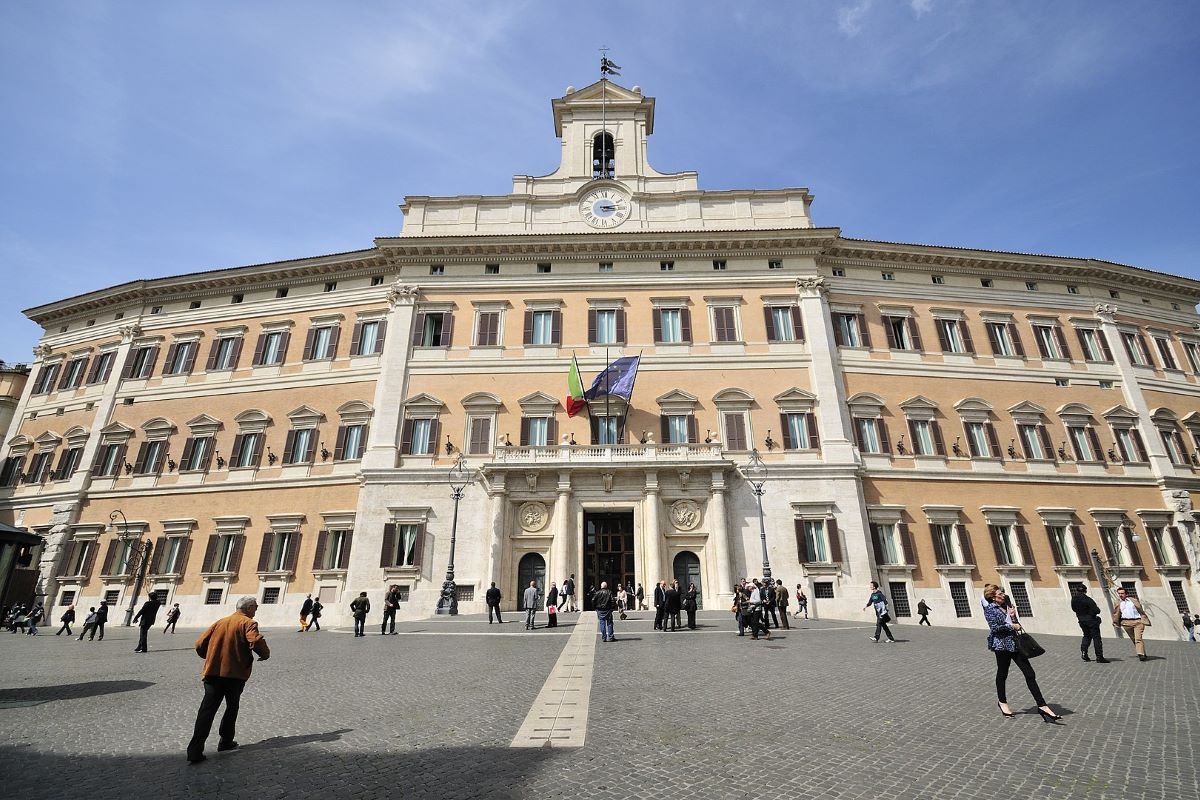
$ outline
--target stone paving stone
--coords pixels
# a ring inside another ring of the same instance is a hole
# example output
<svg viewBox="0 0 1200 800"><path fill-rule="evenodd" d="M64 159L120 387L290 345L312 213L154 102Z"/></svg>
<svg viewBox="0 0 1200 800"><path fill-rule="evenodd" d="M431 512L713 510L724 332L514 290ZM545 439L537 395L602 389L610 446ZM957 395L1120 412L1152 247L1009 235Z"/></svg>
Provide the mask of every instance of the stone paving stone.
<svg viewBox="0 0 1200 800"><path fill-rule="evenodd" d="M241 703L238 752L215 754L215 730L205 765L189 766L182 755L200 697L194 629L152 637L150 654L134 655L135 631L112 626L104 643L0 633L0 775L5 797L316 798L343 800L387 794L407 798L639 798L651 794L697 798L981 798L985 797L1160 798L1198 797L1193 744L1200 739L1200 702L1196 689L1200 644L1155 642L1152 661L1140 663L1109 637L1110 666L1080 662L1075 638L1038 636L1050 652L1034 662L1046 697L1067 717L1060 727L1041 723L1017 670L1010 676L1009 696L1018 717L1004 720L993 705L993 657L983 648L984 632L896 625L897 645L872 644L866 620L805 622L767 642L737 637L729 614L701 611L701 631L653 632L648 612L616 625L616 643L597 643L586 746L575 751L508 747L566 643L576 616L564 615L559 629L524 632L519 622L490 627L483 617L440 618L398 625L407 635L354 638L344 631L266 630L274 657L257 667Z"/></svg>

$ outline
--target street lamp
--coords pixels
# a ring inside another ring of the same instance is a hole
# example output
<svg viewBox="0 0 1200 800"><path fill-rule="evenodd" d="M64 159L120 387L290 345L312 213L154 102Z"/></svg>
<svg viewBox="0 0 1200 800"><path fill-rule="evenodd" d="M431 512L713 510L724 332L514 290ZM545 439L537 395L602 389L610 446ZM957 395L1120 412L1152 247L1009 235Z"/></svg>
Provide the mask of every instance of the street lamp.
<svg viewBox="0 0 1200 800"><path fill-rule="evenodd" d="M742 468L742 474L749 483L757 500L762 554L762 577L769 582L772 576L768 558L762 498L768 471L758 452L757 448L753 448L747 466Z"/></svg>
<svg viewBox="0 0 1200 800"><path fill-rule="evenodd" d="M1124 548L1120 536L1116 536L1109 542L1112 549L1112 559L1103 559L1094 547L1090 553L1093 568L1097 575L1107 604L1110 608L1113 606L1109 583L1119 584L1120 554ZM1135 544L1142 539L1139 535L1133 532L1130 536L1130 541Z"/></svg>
<svg viewBox="0 0 1200 800"><path fill-rule="evenodd" d="M466 487L472 480L471 470L467 469L465 457L461 453L449 471L447 477L451 490L454 503L448 564L436 612L439 615L457 615L458 611L454 575L454 563L459 503Z"/></svg>
<svg viewBox="0 0 1200 800"><path fill-rule="evenodd" d="M127 566L135 571L135 578L134 589L125 615L124 626L130 628L135 612L136 604L151 556L153 546L151 541L147 540L139 548L131 550L126 562ZM116 509L110 512L108 530L113 530L118 514L122 521L121 539L126 539L128 535L128 521L123 511Z"/></svg>

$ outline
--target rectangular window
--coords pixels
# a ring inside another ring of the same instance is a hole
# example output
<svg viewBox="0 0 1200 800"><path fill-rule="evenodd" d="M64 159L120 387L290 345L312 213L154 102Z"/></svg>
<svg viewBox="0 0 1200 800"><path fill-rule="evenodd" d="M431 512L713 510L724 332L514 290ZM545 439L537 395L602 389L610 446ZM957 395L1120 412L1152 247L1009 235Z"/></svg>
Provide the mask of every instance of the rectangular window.
<svg viewBox="0 0 1200 800"><path fill-rule="evenodd" d="M832 269L832 277L845 277L846 275L845 269L836 267Z"/></svg>
<svg viewBox="0 0 1200 800"><path fill-rule="evenodd" d="M106 590L104 594L104 600L111 608L116 606L120 597L120 590L112 589L114 590Z"/></svg>
<svg viewBox="0 0 1200 800"><path fill-rule="evenodd" d="M861 453L882 454L887 452L883 446L880 430L881 421L875 418L855 418L855 428Z"/></svg>
<svg viewBox="0 0 1200 800"><path fill-rule="evenodd" d="M1145 348L1143 339L1137 334L1126 332L1121 332L1120 336L1127 355L1132 363L1137 366L1151 366L1149 355Z"/></svg>
<svg viewBox="0 0 1200 800"><path fill-rule="evenodd" d="M940 433L936 429L936 423L926 420L909 420L909 428L912 441L911 446L914 455L928 456L941 455L943 450Z"/></svg>
<svg viewBox="0 0 1200 800"><path fill-rule="evenodd" d="M526 417L521 420L522 432L520 444L523 446L544 447L551 445L551 417Z"/></svg>
<svg viewBox="0 0 1200 800"><path fill-rule="evenodd" d="M1032 618L1034 615L1025 581L1012 581L1009 586L1010 594L1018 612L1019 616Z"/></svg>
<svg viewBox="0 0 1200 800"><path fill-rule="evenodd" d="M594 318L594 336L591 341L592 344L619 344L617 327L618 315L618 309L593 309L592 313Z"/></svg>
<svg viewBox="0 0 1200 800"><path fill-rule="evenodd" d="M264 434L260 432L238 434L235 438L229 463L231 468L242 468L257 467L260 461L264 440Z"/></svg>
<svg viewBox="0 0 1200 800"><path fill-rule="evenodd" d="M880 564L901 564L895 537L895 526L890 523L872 523L871 528Z"/></svg>
<svg viewBox="0 0 1200 800"><path fill-rule="evenodd" d="M1169 581L1169 587L1178 612L1183 613L1190 613L1190 609L1184 589L1182 581Z"/></svg>
<svg viewBox="0 0 1200 800"><path fill-rule="evenodd" d="M854 347L863 346L862 325L862 314L836 313L833 316L836 343L841 346Z"/></svg>
<svg viewBox="0 0 1200 800"><path fill-rule="evenodd" d="M903 316L886 316L882 318L890 349L911 350L915 349L910 332L910 320Z"/></svg>
<svg viewBox="0 0 1200 800"><path fill-rule="evenodd" d="M414 330L414 338L413 345L421 347L450 347L452 320L450 312L422 312L417 315L417 320Z"/></svg>
<svg viewBox="0 0 1200 800"><path fill-rule="evenodd" d="M9 456L4 461L2 468L0 468L0 487L8 487L16 485L23 465L24 458L21 456Z"/></svg>
<svg viewBox="0 0 1200 800"><path fill-rule="evenodd" d="M214 439L210 436L189 438L185 443L184 450L179 462L179 472L190 471L198 471L207 469L214 450Z"/></svg>
<svg viewBox="0 0 1200 800"><path fill-rule="evenodd" d="M442 275L445 273L445 269L444 265L436 264L438 265L431 265L429 273L431 275Z"/></svg>
<svg viewBox="0 0 1200 800"><path fill-rule="evenodd" d="M1154 557L1157 564L1162 565L1172 565L1176 563L1167 543L1164 539L1164 529L1160 527L1151 527L1147 526L1146 530Z"/></svg>
<svg viewBox="0 0 1200 800"><path fill-rule="evenodd" d="M1160 361L1164 369L1174 370L1178 368L1169 340L1164 337L1154 337L1154 341L1160 357Z"/></svg>
<svg viewBox="0 0 1200 800"><path fill-rule="evenodd" d="M26 483L38 483L49 476L52 464L53 452L38 452L34 457L31 463L30 469L27 474Z"/></svg>
<svg viewBox="0 0 1200 800"><path fill-rule="evenodd" d="M1184 353L1191 371L1195 374L1200 375L1200 346L1192 342L1185 342L1183 344Z"/></svg>
<svg viewBox="0 0 1200 800"><path fill-rule="evenodd" d="M168 443L164 440L142 442L134 467L134 474L142 475L151 474L160 474L164 464Z"/></svg>
<svg viewBox="0 0 1200 800"><path fill-rule="evenodd" d="M1121 427L1113 429L1115 439L1123 461L1134 463L1143 463L1147 461L1146 452L1139 432L1131 428Z"/></svg>
<svg viewBox="0 0 1200 800"><path fill-rule="evenodd" d="M814 599L835 599L834 586L833 582L823 581L812 583L813 591L813 595Z"/></svg>
<svg viewBox="0 0 1200 800"><path fill-rule="evenodd" d="M667 271L673 271L675 266L674 261L660 261L660 271L666 272Z"/></svg>
<svg viewBox="0 0 1200 800"><path fill-rule="evenodd" d="M81 460L83 451L83 447L73 447L64 451L60 458L54 477L57 480L69 480L77 469Z"/></svg>
<svg viewBox="0 0 1200 800"><path fill-rule="evenodd" d="M288 567L290 551L293 544L293 535L289 532L283 532L274 534L267 566L269 571L285 571Z"/></svg>
<svg viewBox="0 0 1200 800"><path fill-rule="evenodd" d="M1177 430L1164 430L1160 429L1159 433L1165 449L1172 464L1179 466L1188 466L1188 460L1182 438Z"/></svg>
<svg viewBox="0 0 1200 800"><path fill-rule="evenodd" d="M892 609L897 618L912 616L909 599L907 591L907 585L903 582L889 582Z"/></svg>
<svg viewBox="0 0 1200 800"><path fill-rule="evenodd" d="M341 425L335 445L334 460L345 461L352 461L361 459L365 447L367 428L367 424Z"/></svg>
<svg viewBox="0 0 1200 800"><path fill-rule="evenodd" d="M238 358L241 349L242 337L238 336L220 337L214 341L209 357L209 362L206 368L207 371L220 371L236 369Z"/></svg>
<svg viewBox="0 0 1200 800"><path fill-rule="evenodd" d="M59 390L70 389L74 389L81 385L85 376L86 367L88 362L88 356L72 359L66 366L59 384Z"/></svg>
<svg viewBox="0 0 1200 800"><path fill-rule="evenodd" d="M603 445L612 445L620 443L619 434L619 430L620 418L615 416L598 416L593 418L596 423L594 427L596 439L594 444Z"/></svg>
<svg viewBox="0 0 1200 800"><path fill-rule="evenodd" d="M941 347L943 352L960 354L971 352L965 336L965 324L962 320L939 318L935 322Z"/></svg>
<svg viewBox="0 0 1200 800"><path fill-rule="evenodd" d="M973 604L968 595L965 582L959 581L949 582L951 596L957 618L967 618L971 617Z"/></svg>
<svg viewBox="0 0 1200 800"><path fill-rule="evenodd" d="M790 342L804 339L799 316L799 309L795 306L788 306L770 306L766 307L768 341L779 342Z"/></svg>
<svg viewBox="0 0 1200 800"><path fill-rule="evenodd" d="M64 591L60 598L60 605L68 606L74 603L76 592L72 590L70 591Z"/></svg>
<svg viewBox="0 0 1200 800"><path fill-rule="evenodd" d="M1013 327L1012 323L990 322L985 323L994 356L1014 357L1019 355L1013 335Z"/></svg>
<svg viewBox="0 0 1200 800"><path fill-rule="evenodd" d="M1130 566L1130 559L1122 541L1120 529L1115 526L1099 526L1099 534L1109 560L1118 565L1123 566Z"/></svg>
<svg viewBox="0 0 1200 800"><path fill-rule="evenodd" d="M280 587L265 587L263 591L262 604L267 605L278 604L280 595Z"/></svg>
<svg viewBox="0 0 1200 800"><path fill-rule="evenodd" d="M118 443L108 443L101 445L93 471L93 475L97 477L111 477L119 475L124 459L125 445Z"/></svg>
<svg viewBox="0 0 1200 800"><path fill-rule="evenodd" d="M427 418L411 420L411 442L408 455L431 455L433 450L432 434L435 420Z"/></svg>
<svg viewBox="0 0 1200 800"><path fill-rule="evenodd" d="M1068 531L1065 526L1049 525L1046 529L1055 558L1055 564L1070 566L1076 564L1072 548L1070 544Z"/></svg>
<svg viewBox="0 0 1200 800"><path fill-rule="evenodd" d="M346 550L350 542L351 531L345 530L329 530L326 534L325 550L320 551L321 557L316 565L316 569L330 570L341 569L347 555Z"/></svg>
<svg viewBox="0 0 1200 800"><path fill-rule="evenodd" d="M721 259L722 260L713 260L712 263L713 270L719 271L723 271L727 269L727 264L725 260Z"/></svg>
<svg viewBox="0 0 1200 800"><path fill-rule="evenodd" d="M601 273L609 273L613 272L613 262L599 262L598 267L598 271Z"/></svg>
<svg viewBox="0 0 1200 800"><path fill-rule="evenodd" d="M931 282L936 285L942 285L945 283L945 279L943 275L931 275Z"/></svg>
<svg viewBox="0 0 1200 800"><path fill-rule="evenodd" d="M362 320L356 324L352 340L351 351L351 356L371 355L381 353L384 337L385 322L381 320Z"/></svg>
<svg viewBox="0 0 1200 800"><path fill-rule="evenodd" d="M314 459L316 440L316 430L310 428L293 430L288 432L282 463L286 465L309 463Z"/></svg>
<svg viewBox="0 0 1200 800"><path fill-rule="evenodd" d="M551 274L552 265L549 263L538 263L536 267L537 274Z"/></svg>
<svg viewBox="0 0 1200 800"><path fill-rule="evenodd" d="M726 412L722 414L725 431L725 450L749 450L745 414L741 412Z"/></svg>
<svg viewBox="0 0 1200 800"><path fill-rule="evenodd" d="M828 563L830 559L826 541L824 520L809 520L805 519L803 523L808 562Z"/></svg>
<svg viewBox="0 0 1200 800"><path fill-rule="evenodd" d="M664 443L671 444L681 444L688 443L690 439L689 434L689 420L692 419L689 415L668 415L664 417L666 425L665 431L667 435Z"/></svg>
<svg viewBox="0 0 1200 800"><path fill-rule="evenodd" d="M691 341L690 318L690 311L686 308L661 308L653 310L653 316L655 340L656 344L671 343L685 343Z"/></svg>
<svg viewBox="0 0 1200 800"><path fill-rule="evenodd" d="M103 383L107 381L111 373L116 356L116 352L112 350L108 350L100 353L93 362L87 378L87 384Z"/></svg>
<svg viewBox="0 0 1200 800"><path fill-rule="evenodd" d="M496 275L500 274L500 264L485 264L485 268L484 275Z"/></svg>
<svg viewBox="0 0 1200 800"><path fill-rule="evenodd" d="M1026 460L1053 460L1053 455L1047 449L1044 439L1047 435L1043 426L1039 425L1018 425L1018 431L1025 454Z"/></svg>
<svg viewBox="0 0 1200 800"><path fill-rule="evenodd" d="M286 331L274 331L262 334L258 343L259 355L255 363L259 365L282 365L286 356L286 349L289 336Z"/></svg>
<svg viewBox="0 0 1200 800"><path fill-rule="evenodd" d="M881 272L881 279L885 281L895 281L895 276L893 272L883 271L885 272Z"/></svg>
<svg viewBox="0 0 1200 800"><path fill-rule="evenodd" d="M483 455L491 452L492 442L492 417L470 417L469 434L467 451L469 455Z"/></svg>
<svg viewBox="0 0 1200 800"><path fill-rule="evenodd" d="M784 442L784 448L788 450L807 449L818 449L819 443L813 413L783 413L781 419Z"/></svg>
<svg viewBox="0 0 1200 800"><path fill-rule="evenodd" d="M558 324L559 312L554 310L536 310L529 313L529 318L531 330L529 344L534 345L557 345ZM605 312L597 313L598 335L602 325L606 332L611 322L613 337L615 334L615 312Z"/></svg>
<svg viewBox="0 0 1200 800"><path fill-rule="evenodd" d="M733 306L713 306L712 310L713 342L735 342L739 340L736 322L736 313Z"/></svg>
<svg viewBox="0 0 1200 800"><path fill-rule="evenodd" d="M183 375L190 374L193 369L196 355L199 345L199 341L188 341L186 342L175 342L168 350L163 369L163 375Z"/></svg>
<svg viewBox="0 0 1200 800"><path fill-rule="evenodd" d="M306 360L318 361L323 360L330 360L335 359L340 327L335 325L317 327L310 330L310 343L308 347L308 354Z"/></svg>
<svg viewBox="0 0 1200 800"><path fill-rule="evenodd" d="M1101 331L1090 328L1077 328L1076 332L1086 361L1103 363L1111 362L1111 355Z"/></svg>
<svg viewBox="0 0 1200 800"><path fill-rule="evenodd" d="M956 552L953 526L945 524L931 524L931 532L939 564L960 564Z"/></svg>
<svg viewBox="0 0 1200 800"><path fill-rule="evenodd" d="M1036 343L1040 354L1043 359L1065 359L1064 349L1061 341L1061 333L1056 326L1034 324L1033 329Z"/></svg>
<svg viewBox="0 0 1200 800"><path fill-rule="evenodd" d="M422 526L418 524L401 524L396 526L396 553L393 566L402 567L416 567L416 554L418 538L422 533Z"/></svg>
<svg viewBox="0 0 1200 800"><path fill-rule="evenodd" d="M210 588L206 590L204 603L207 605L219 605L222 603L223 595L223 588Z"/></svg>
<svg viewBox="0 0 1200 800"><path fill-rule="evenodd" d="M992 447L993 434L988 423L978 422L966 422L965 427L970 453L973 458L999 457L998 446Z"/></svg>
<svg viewBox="0 0 1200 800"><path fill-rule="evenodd" d="M496 311L481 312L477 313L475 346L480 347L495 346L499 344L499 335L500 313Z"/></svg>
<svg viewBox="0 0 1200 800"><path fill-rule="evenodd" d="M1025 284L1027 291L1038 291L1038 282L1028 281Z"/></svg>
<svg viewBox="0 0 1200 800"><path fill-rule="evenodd" d="M1075 457L1077 461L1092 462L1102 460L1100 447L1094 431L1091 427L1071 426L1066 429L1071 442Z"/></svg>
<svg viewBox="0 0 1200 800"><path fill-rule="evenodd" d="M1016 565L1021 563L1016 554L1016 549L1013 544L1011 525L988 525L994 546L998 565Z"/></svg>
<svg viewBox="0 0 1200 800"><path fill-rule="evenodd" d="M146 345L131 350L125 368L123 377L127 379L147 379L152 374L159 349L157 345Z"/></svg>
<svg viewBox="0 0 1200 800"><path fill-rule="evenodd" d="M333 281L331 282L326 282L324 285L324 289L323 291L327 293L335 291L337 287L337 281Z"/></svg>

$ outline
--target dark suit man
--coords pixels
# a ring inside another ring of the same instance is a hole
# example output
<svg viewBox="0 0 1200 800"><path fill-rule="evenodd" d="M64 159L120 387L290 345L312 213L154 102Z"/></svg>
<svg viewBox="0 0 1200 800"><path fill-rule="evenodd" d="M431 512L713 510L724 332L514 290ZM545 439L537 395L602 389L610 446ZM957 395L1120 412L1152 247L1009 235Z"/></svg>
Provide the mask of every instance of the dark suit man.
<svg viewBox="0 0 1200 800"><path fill-rule="evenodd" d="M660 581L656 586L654 592L654 604L656 612L655 616L654 627L656 630L665 631L666 601L666 596L665 581Z"/></svg>
<svg viewBox="0 0 1200 800"><path fill-rule="evenodd" d="M139 640L138 645L134 652L144 653L148 651L147 636L148 630L154 626L157 614L160 607L157 594L151 593L148 599L138 612L133 621L139 625Z"/></svg>
<svg viewBox="0 0 1200 800"><path fill-rule="evenodd" d="M1089 644L1094 644L1097 663L1109 663L1103 655L1100 626L1101 622L1101 612L1097 604L1086 593L1086 587L1077 584L1074 589L1071 601L1071 610L1076 616L1083 635L1081 643L1081 659L1089 662Z"/></svg>
<svg viewBox="0 0 1200 800"><path fill-rule="evenodd" d="M501 591L497 588L495 582L492 582L489 589L485 592L485 600L488 608L489 618L489 624L492 624L492 618L494 613L497 621L502 625L503 621L501 618L499 606L502 599Z"/></svg>
<svg viewBox="0 0 1200 800"><path fill-rule="evenodd" d="M768 579L764 579L764 584L761 591L762 601L762 611L764 624L771 628L771 622L775 628L779 628L780 625L776 610L776 603L774 591L774 583Z"/></svg>
<svg viewBox="0 0 1200 800"><path fill-rule="evenodd" d="M672 632L677 631L678 619L681 608L681 597L677 584L672 584L665 589L664 595L664 599L666 611L666 617L663 628L665 631L668 621Z"/></svg>
<svg viewBox="0 0 1200 800"><path fill-rule="evenodd" d="M108 617L109 606L106 601L102 601L96 611L97 616L96 629L99 635L99 640L103 641L104 635L104 630Z"/></svg>
<svg viewBox="0 0 1200 800"><path fill-rule="evenodd" d="M299 632L306 632L308 628L308 620L309 616L312 612L313 602L311 594L308 594L302 606L300 612L300 628Z"/></svg>

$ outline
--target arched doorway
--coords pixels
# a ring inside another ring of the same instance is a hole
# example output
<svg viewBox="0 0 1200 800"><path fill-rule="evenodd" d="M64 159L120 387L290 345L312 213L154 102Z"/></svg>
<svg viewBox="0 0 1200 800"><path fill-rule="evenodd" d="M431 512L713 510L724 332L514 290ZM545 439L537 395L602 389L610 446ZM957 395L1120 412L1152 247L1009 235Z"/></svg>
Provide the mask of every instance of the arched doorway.
<svg viewBox="0 0 1200 800"><path fill-rule="evenodd" d="M523 595L532 580L536 582L540 593L538 606L539 610L544 603L544 595L546 583L546 566L544 558L539 553L528 553L519 561L518 572L518 582L516 594L517 602L517 610L525 610Z"/></svg>
<svg viewBox="0 0 1200 800"><path fill-rule="evenodd" d="M673 576L680 586L681 593L686 592L688 585L694 583L697 590L697 608L703 608L703 591L699 558L696 554L689 551L682 551L676 555L673 561Z"/></svg>

